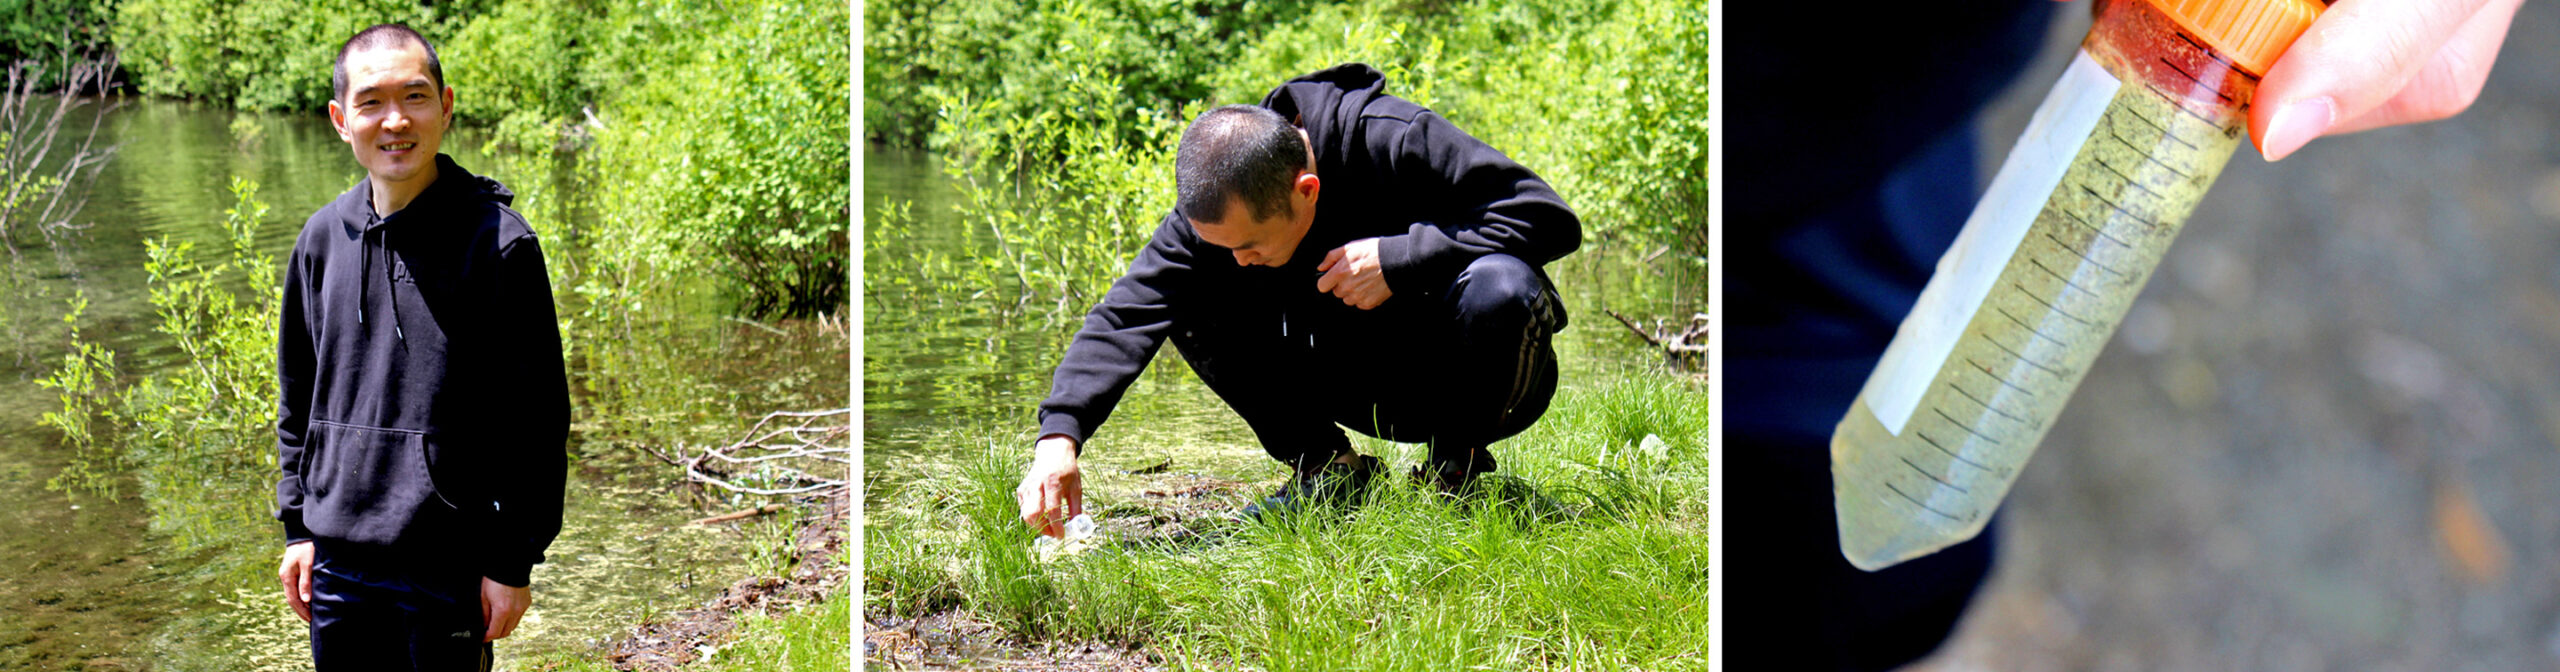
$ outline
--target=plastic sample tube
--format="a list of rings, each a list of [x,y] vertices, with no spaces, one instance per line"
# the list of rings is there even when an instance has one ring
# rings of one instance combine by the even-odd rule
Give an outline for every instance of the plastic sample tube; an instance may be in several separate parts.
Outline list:
[[[2247,105],[2261,75],[2324,8],[2314,0],[2100,0],[2090,35],[2032,119],[1833,435],[1831,448],[1836,512],[1842,552],[1854,566],[1873,572],[1969,539],[1980,532],[2245,132]]]

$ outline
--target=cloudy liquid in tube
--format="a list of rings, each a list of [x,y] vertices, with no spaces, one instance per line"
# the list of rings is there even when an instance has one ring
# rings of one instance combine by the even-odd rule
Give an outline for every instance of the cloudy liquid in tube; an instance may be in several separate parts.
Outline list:
[[[2246,105],[2261,72],[2322,8],[2309,0],[2114,0],[2100,2],[2091,33],[2039,108],[1833,435],[1831,446],[1836,515],[1843,554],[1858,568],[1874,571],[1960,543],[1980,532],[2214,179],[2245,136]]]

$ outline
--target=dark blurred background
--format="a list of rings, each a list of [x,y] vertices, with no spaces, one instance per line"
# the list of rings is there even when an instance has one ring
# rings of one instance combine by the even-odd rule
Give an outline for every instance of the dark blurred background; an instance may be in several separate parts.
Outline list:
[[[2476,105],[2455,120],[2320,140],[2278,165],[2243,147],[2200,208],[2008,499],[1995,574],[1947,646],[1915,667],[1934,670],[2301,669],[2560,669],[2560,76],[2560,4],[2526,4]],[[2044,54],[1984,119],[1981,179],[1986,182],[2089,25],[2086,3],[2073,3],[2054,27]]]

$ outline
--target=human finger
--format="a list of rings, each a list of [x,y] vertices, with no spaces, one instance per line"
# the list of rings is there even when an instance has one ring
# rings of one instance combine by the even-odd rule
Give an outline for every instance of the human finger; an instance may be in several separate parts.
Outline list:
[[[1017,489],[1016,494],[1022,522],[1027,526],[1045,531],[1048,513],[1042,502],[1038,484],[1032,480],[1026,480],[1022,487]]]
[[[1345,248],[1338,247],[1329,251],[1317,267],[1319,271],[1328,271],[1345,256]]]
[[[1059,515],[1062,497],[1057,484],[1052,480],[1044,478],[1037,488],[1035,504],[1037,509],[1030,523],[1041,535],[1057,538],[1063,537],[1062,516]]]
[[[299,588],[295,580],[290,578],[285,578],[284,585],[288,605],[304,622],[309,623],[311,620],[309,600],[306,590]]]
[[[496,614],[496,621],[490,624],[488,630],[484,635],[484,641],[494,641],[511,635],[520,618],[520,612],[515,612],[509,608]]]
[[[2391,126],[2432,121],[2451,117],[2468,108],[2480,95],[2522,0],[2494,0],[2471,18],[2431,56],[2418,74],[2389,100],[2364,114],[2346,119],[2328,131],[2327,135],[2338,135]]]
[[[1349,276],[1348,266],[1325,271],[1318,279],[1316,286],[1319,292],[1332,292]]]
[[[2249,121],[2252,138],[2270,161],[2283,158],[2344,120],[2357,118],[2385,103],[2415,78],[2445,43],[2491,0],[2432,0],[2417,2],[2374,0],[2341,0],[2328,8],[2272,66],[2256,92]]]

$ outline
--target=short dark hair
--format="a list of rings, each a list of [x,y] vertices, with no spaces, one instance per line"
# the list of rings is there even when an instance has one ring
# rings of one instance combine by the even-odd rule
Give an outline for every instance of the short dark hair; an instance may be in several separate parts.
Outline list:
[[[387,23],[374,25],[359,32],[343,43],[337,54],[332,73],[333,99],[344,100],[348,92],[348,77],[345,65],[347,55],[356,51],[394,47],[413,42],[417,44],[425,51],[428,76],[439,92],[445,86],[439,57],[431,43],[416,31],[402,24]]]
[[[1177,208],[1187,219],[1217,223],[1224,215],[1228,199],[1241,196],[1256,221],[1282,210],[1295,172],[1307,169],[1309,157],[1305,139],[1287,119],[1268,109],[1250,105],[1230,105],[1208,110],[1193,121],[1181,137],[1176,160]]]

